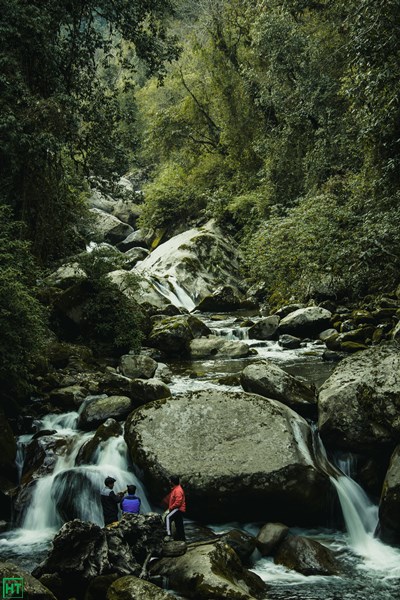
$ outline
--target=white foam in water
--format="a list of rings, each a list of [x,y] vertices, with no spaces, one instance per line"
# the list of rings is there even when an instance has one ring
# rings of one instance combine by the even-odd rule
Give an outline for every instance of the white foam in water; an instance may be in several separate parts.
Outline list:
[[[364,559],[359,568],[379,572],[385,579],[396,578],[400,577],[400,550],[386,545],[373,537],[378,521],[378,507],[373,504],[359,485],[347,476],[336,478],[330,478],[336,489],[341,505],[349,537],[349,543],[354,552]]]

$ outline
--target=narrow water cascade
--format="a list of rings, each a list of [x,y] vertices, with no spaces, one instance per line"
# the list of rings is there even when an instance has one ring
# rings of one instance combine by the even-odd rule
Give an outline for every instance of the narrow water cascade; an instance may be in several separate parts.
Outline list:
[[[151,284],[158,292],[172,304],[175,306],[184,308],[190,312],[194,310],[195,304],[191,298],[183,288],[179,285],[174,277],[169,277],[164,284],[157,277],[148,277]]]
[[[314,451],[318,465],[328,476],[337,493],[341,508],[348,536],[348,542],[350,549],[364,560],[359,567],[379,571],[385,571],[385,577],[400,577],[400,550],[391,547],[384,544],[374,536],[379,522],[379,507],[373,503],[359,484],[343,471],[351,472],[355,466],[355,458],[349,455],[336,458],[337,466],[329,461],[325,449],[317,431],[313,427],[313,439]]]

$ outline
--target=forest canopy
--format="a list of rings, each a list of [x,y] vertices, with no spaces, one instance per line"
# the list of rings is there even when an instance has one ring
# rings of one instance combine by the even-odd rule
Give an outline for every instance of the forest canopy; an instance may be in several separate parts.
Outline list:
[[[27,379],[27,366],[44,342],[46,316],[36,298],[40,269],[50,268],[83,248],[87,237],[88,176],[99,176],[112,181],[125,173],[139,181],[145,200],[140,225],[158,229],[168,236],[213,217],[237,239],[245,255],[243,279],[261,286],[274,307],[290,300],[353,299],[394,289],[399,284],[400,170],[399,152],[400,138],[400,0],[41,0],[0,0],[1,29],[0,124],[2,139],[0,150],[1,177],[0,198],[3,243],[0,311],[14,324],[1,352],[21,368],[12,379]],[[107,298],[96,298],[109,308],[117,305],[115,290],[110,289]],[[20,343],[28,326],[31,333],[25,346]],[[95,296],[91,315],[99,314]],[[93,290],[102,287],[94,281]]]

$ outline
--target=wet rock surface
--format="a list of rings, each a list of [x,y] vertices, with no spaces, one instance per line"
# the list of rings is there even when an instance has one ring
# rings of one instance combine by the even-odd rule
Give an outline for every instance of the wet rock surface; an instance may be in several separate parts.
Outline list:
[[[348,450],[373,455],[378,450],[384,451],[394,447],[400,438],[400,350],[396,344],[389,342],[344,359],[320,389],[318,398],[319,416],[318,422],[321,436],[326,444]]]
[[[256,575],[244,569],[235,551],[229,546],[220,541],[214,544],[191,545],[184,556],[173,558],[163,558],[150,568],[152,574],[167,576],[171,588],[188,598],[194,598],[198,600],[223,599],[251,600],[255,598],[261,598],[265,595],[266,587],[262,580]]]
[[[275,554],[274,559],[275,563],[283,565],[288,568],[295,570],[305,575],[336,575],[340,573],[340,566],[333,553],[327,548],[318,542],[314,540],[300,536],[287,536],[279,546]]]
[[[242,372],[241,377],[241,382],[242,386],[245,391],[255,393],[279,401],[295,410],[301,414],[306,415],[316,411],[316,390],[313,386],[291,375],[270,361],[264,361],[247,366]]]
[[[125,426],[125,436],[133,461],[143,470],[147,488],[155,500],[165,496],[168,476],[175,472],[177,464],[187,492],[191,516],[204,522],[265,519],[267,514],[288,523],[319,522],[326,510],[326,495],[330,488],[327,476],[319,471],[314,463],[310,450],[310,429],[305,420],[283,404],[252,394],[214,390],[205,390],[151,403],[137,409],[129,416]]]

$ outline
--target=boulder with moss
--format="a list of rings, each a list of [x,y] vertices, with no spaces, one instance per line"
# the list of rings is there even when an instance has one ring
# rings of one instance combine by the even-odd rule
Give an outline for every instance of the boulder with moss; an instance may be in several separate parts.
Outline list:
[[[187,393],[168,399],[151,402],[133,411],[125,423],[125,437],[134,463],[143,470],[145,487],[156,501],[164,497],[168,489],[168,477],[176,471],[177,465],[190,501],[190,517],[206,522],[238,520],[264,520],[268,517],[290,524],[323,522],[327,514],[327,500],[331,487],[328,476],[320,471],[313,458],[310,427],[302,417],[281,403],[254,394],[213,389]]]

